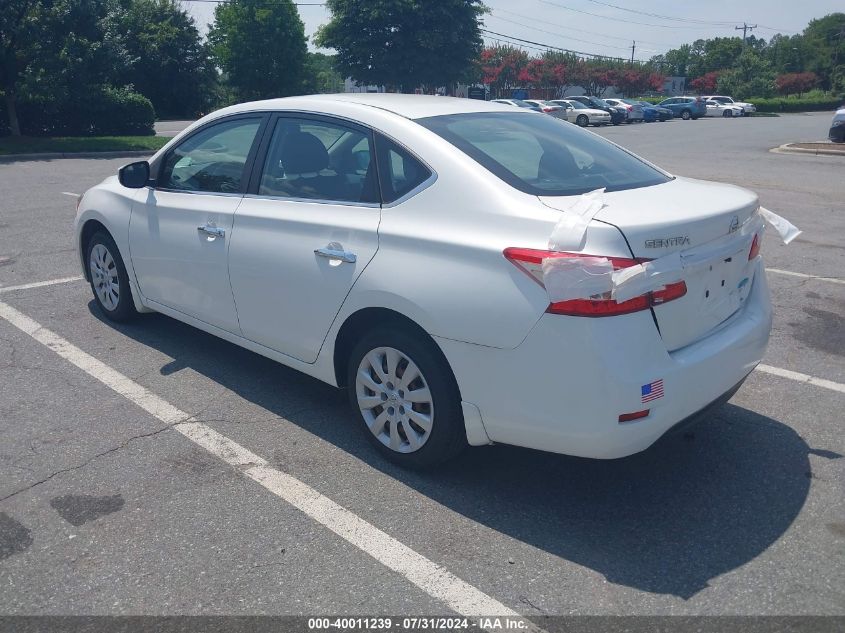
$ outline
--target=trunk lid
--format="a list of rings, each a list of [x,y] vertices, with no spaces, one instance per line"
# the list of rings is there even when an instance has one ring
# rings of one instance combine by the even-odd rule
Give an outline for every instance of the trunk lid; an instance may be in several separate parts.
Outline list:
[[[686,283],[687,292],[683,297],[654,307],[653,311],[667,350],[672,351],[693,343],[710,333],[737,312],[748,295],[753,281],[754,262],[749,262],[748,256],[754,235],[762,229],[762,220],[755,213],[759,205],[756,195],[739,187],[684,178],[677,178],[664,184],[604,194],[605,206],[593,219],[615,226],[624,235],[634,257],[654,260],[676,253],[680,254],[685,266],[677,277]]]

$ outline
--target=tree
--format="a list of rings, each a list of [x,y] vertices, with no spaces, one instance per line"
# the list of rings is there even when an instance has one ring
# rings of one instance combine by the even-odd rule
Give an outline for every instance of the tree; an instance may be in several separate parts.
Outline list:
[[[779,75],[775,80],[775,84],[777,91],[781,94],[788,96],[791,94],[797,94],[799,99],[803,93],[808,91],[816,86],[818,82],[818,77],[812,72],[804,72],[802,73],[790,73]]]
[[[581,60],[573,69],[573,83],[583,87],[587,95],[592,95],[601,98],[609,87],[616,85],[618,77],[618,68],[614,65],[606,64],[605,62],[587,61]]]
[[[634,68],[623,69],[616,72],[614,86],[625,95],[629,97],[635,96],[647,91],[658,91],[662,89],[665,82],[665,78],[662,74],[654,72],[650,69],[646,67],[632,67]]]
[[[490,86],[491,94],[495,97],[509,97],[512,89],[521,85],[519,77],[529,62],[529,56],[525,51],[508,45],[489,47],[481,51],[480,62],[483,83]]]
[[[337,50],[336,65],[339,72],[363,84],[380,85],[409,92],[420,86],[432,88],[451,84],[468,78],[483,45],[480,29],[480,19],[486,9],[480,0],[369,0],[327,0],[326,4],[332,14],[330,21],[318,30],[315,41],[318,46]]]
[[[226,81],[235,91],[238,98],[244,100],[260,99],[302,94],[307,47],[303,24],[292,0],[227,0],[215,7],[215,20],[208,33],[208,38],[214,57],[226,76]]]
[[[707,94],[711,94],[716,91],[719,77],[722,71],[711,71],[698,78],[694,79],[690,83],[691,88],[696,91],[699,95],[707,93]]]
[[[327,55],[322,53],[313,52],[307,52],[306,71],[305,93],[334,93],[343,92],[344,86],[344,79],[334,68],[334,56]]]
[[[159,116],[177,116],[192,117],[209,109],[217,74],[210,57],[210,49],[201,39],[194,21],[176,0],[112,0],[109,10],[103,22],[104,37],[111,45],[124,53],[126,57],[125,63],[116,65],[110,76],[111,83],[118,85],[130,84],[152,102]]]
[[[717,82],[717,88],[718,92],[731,95],[739,98],[758,97],[770,97],[774,91],[774,76],[769,62],[753,49],[749,47],[741,53],[734,66],[720,75]]]
[[[36,98],[53,103],[66,101],[81,90],[101,84],[112,61],[109,45],[104,42],[100,21],[105,13],[105,0],[5,0],[0,15],[0,87],[4,91],[9,129],[13,135],[20,135],[21,129],[17,109],[19,97]],[[117,54],[118,64],[122,57]]]
[[[804,52],[807,55],[803,69],[814,72],[819,76],[821,87],[826,90],[837,90],[845,88],[845,85],[838,83],[845,72],[845,13],[833,13],[818,19],[812,20],[805,29],[803,34]]]

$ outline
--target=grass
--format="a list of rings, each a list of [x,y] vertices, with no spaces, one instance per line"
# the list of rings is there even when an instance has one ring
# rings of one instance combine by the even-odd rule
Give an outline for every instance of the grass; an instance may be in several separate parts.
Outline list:
[[[0,155],[42,153],[61,153],[145,150],[156,151],[169,141],[170,137],[144,136],[114,136],[92,137],[10,137],[0,137]]]
[[[779,117],[780,115],[776,113],[770,112],[761,112],[757,112],[749,113],[745,116],[760,117]]]

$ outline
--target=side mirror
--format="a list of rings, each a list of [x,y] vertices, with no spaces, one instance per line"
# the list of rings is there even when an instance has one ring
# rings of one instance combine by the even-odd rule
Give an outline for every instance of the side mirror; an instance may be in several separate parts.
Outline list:
[[[142,188],[148,184],[150,177],[150,164],[146,161],[139,161],[124,166],[119,169],[118,178],[121,185],[128,188]]]

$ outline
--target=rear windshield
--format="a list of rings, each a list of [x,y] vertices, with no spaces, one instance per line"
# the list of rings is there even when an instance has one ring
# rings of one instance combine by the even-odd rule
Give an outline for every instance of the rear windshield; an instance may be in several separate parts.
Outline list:
[[[489,112],[438,116],[419,119],[415,121],[437,134],[458,148],[509,185],[525,193],[541,196],[563,196],[580,194],[604,187],[609,191],[618,191],[654,185],[669,181],[670,177],[602,138],[565,121],[553,117],[519,113],[493,113]]]

